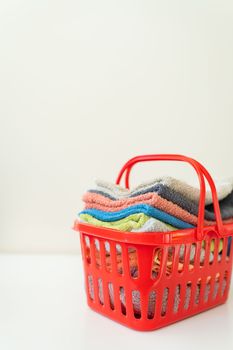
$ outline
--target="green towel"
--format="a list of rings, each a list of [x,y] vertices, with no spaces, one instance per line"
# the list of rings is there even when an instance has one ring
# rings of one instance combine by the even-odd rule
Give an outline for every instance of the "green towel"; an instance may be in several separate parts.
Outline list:
[[[213,252],[214,252],[215,246],[215,240],[211,240],[210,245],[210,251]],[[221,238],[219,242],[218,253],[220,253],[222,251],[223,247],[223,241]],[[202,241],[202,247],[205,248],[205,241],[206,240]]]
[[[138,213],[140,214],[133,214],[119,220],[111,222],[107,222],[96,219],[92,216],[88,214],[80,214],[79,216],[81,220],[94,225],[109,228],[116,229],[122,231],[130,231],[133,229],[137,229],[141,228],[150,217],[142,213]]]
[[[150,217],[143,213],[136,213],[126,217],[122,219],[110,222],[103,221],[99,220],[88,214],[80,214],[79,217],[82,221],[98,226],[110,228],[115,229],[122,231],[133,231],[142,232],[146,231],[149,232],[151,227],[151,231],[163,232],[168,231],[175,230],[175,228],[165,223]],[[148,223],[148,225],[145,224]]]

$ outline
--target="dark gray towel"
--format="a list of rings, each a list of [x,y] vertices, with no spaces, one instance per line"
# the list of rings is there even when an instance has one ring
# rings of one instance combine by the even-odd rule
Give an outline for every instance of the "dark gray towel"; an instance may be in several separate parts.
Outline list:
[[[233,190],[229,195],[220,201],[219,202],[222,218],[225,219],[232,218],[233,216]],[[210,213],[214,214],[214,211],[213,204],[211,204],[206,206],[206,211],[208,211]]]

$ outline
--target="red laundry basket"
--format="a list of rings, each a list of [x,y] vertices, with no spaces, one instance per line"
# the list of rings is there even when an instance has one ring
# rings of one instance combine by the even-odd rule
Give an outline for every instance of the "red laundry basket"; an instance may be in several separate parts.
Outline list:
[[[153,330],[209,309],[225,302],[228,296],[231,276],[232,262],[232,253],[231,244],[233,232],[233,223],[223,224],[220,212],[215,185],[208,171],[198,162],[191,158],[179,155],[147,155],[133,158],[124,165],[119,174],[116,183],[118,184],[125,173],[125,186],[129,188],[129,174],[134,164],[146,161],[179,161],[186,162],[192,165],[198,176],[200,184],[200,198],[198,220],[198,224],[196,228],[178,230],[170,232],[124,232],[95,226],[75,221],[74,229],[80,232],[80,236],[85,277],[85,285],[88,305],[94,310],[120,323],[137,330]],[[216,226],[204,226],[205,193],[205,179],[207,180],[211,188],[216,220]],[[222,249],[219,254],[220,244]],[[137,273],[132,273],[133,269]]]

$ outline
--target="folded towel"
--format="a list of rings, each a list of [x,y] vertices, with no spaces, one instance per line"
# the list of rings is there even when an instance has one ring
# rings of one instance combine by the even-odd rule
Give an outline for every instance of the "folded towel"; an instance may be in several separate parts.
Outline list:
[[[222,218],[225,219],[232,218],[233,216],[233,190],[230,194],[220,201],[219,202],[221,214]],[[211,212],[214,217],[214,209],[213,204],[211,204],[206,206],[206,213],[207,211],[210,215]]]
[[[117,211],[113,212],[107,212],[95,209],[86,209],[78,214],[88,214],[94,217],[99,220],[103,221],[107,221],[109,222],[119,220],[124,218],[132,214],[143,213],[149,216],[157,219],[173,226],[177,228],[183,229],[188,228],[193,228],[194,226],[175,217],[163,211],[148,205],[144,204],[130,206],[122,210]]]
[[[111,222],[101,221],[88,214],[79,214],[80,221],[86,222],[92,224],[96,226],[109,228],[116,229],[122,231],[145,232],[163,232],[172,231],[177,229],[169,225],[158,220],[153,218],[149,218],[146,214],[140,213],[138,214],[133,214],[128,216],[123,219]]]
[[[173,216],[186,222],[196,226],[198,221],[198,217],[191,214],[177,205],[172,202],[165,199],[156,193],[152,192],[130,198],[126,198],[117,200],[113,200],[100,194],[91,192],[84,193],[83,200],[85,203],[85,209],[96,209],[108,212],[110,212],[122,210],[132,205],[146,204],[159,209]],[[205,220],[205,226],[216,224],[212,221]]]
[[[173,189],[162,183],[160,183],[153,186],[147,188],[143,190],[131,193],[124,192],[124,196],[120,195],[116,192],[110,191],[108,187],[109,187],[107,183],[105,188],[98,185],[96,189],[92,189],[87,192],[94,193],[102,195],[109,199],[114,200],[122,200],[128,198],[134,197],[138,197],[145,194],[152,193],[157,193],[161,197],[177,205],[181,208],[193,215],[198,216],[198,210],[199,206],[197,202],[192,201],[185,197],[182,193],[178,192]],[[220,201],[220,208],[223,221],[233,217],[233,190],[227,197]],[[215,221],[215,216],[214,209],[212,203],[206,207],[205,212],[205,219],[208,221]]]
[[[177,230],[178,229],[168,224],[162,222],[154,218],[150,218],[139,228],[134,228],[133,227],[132,232],[165,232]]]
[[[96,180],[97,190],[103,190],[111,196],[118,198],[118,199],[143,194],[150,191],[148,189],[154,186],[159,185],[167,186],[170,189],[183,195],[187,199],[197,204],[199,203],[200,191],[199,189],[189,185],[185,182],[171,177],[161,177],[155,179],[151,181],[145,182],[137,186],[130,190],[114,184],[104,181],[100,180]],[[216,184],[218,199],[221,200],[231,193],[233,190],[233,179],[229,179]],[[211,191],[207,190],[206,193],[206,205],[211,204],[212,202],[212,196]]]

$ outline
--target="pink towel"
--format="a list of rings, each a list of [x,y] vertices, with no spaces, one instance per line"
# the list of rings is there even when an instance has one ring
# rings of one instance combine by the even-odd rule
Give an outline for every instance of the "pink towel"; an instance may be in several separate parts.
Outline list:
[[[177,205],[168,200],[164,199],[157,194],[153,192],[148,193],[134,197],[129,198],[120,200],[112,200],[102,195],[95,193],[88,192],[83,195],[83,200],[85,203],[85,209],[89,209],[94,208],[100,210],[112,212],[121,210],[129,206],[139,204],[147,204],[157,208],[184,221],[197,226],[198,219],[196,215],[191,214]],[[216,224],[214,221],[209,221],[205,220],[204,223],[207,226]]]

